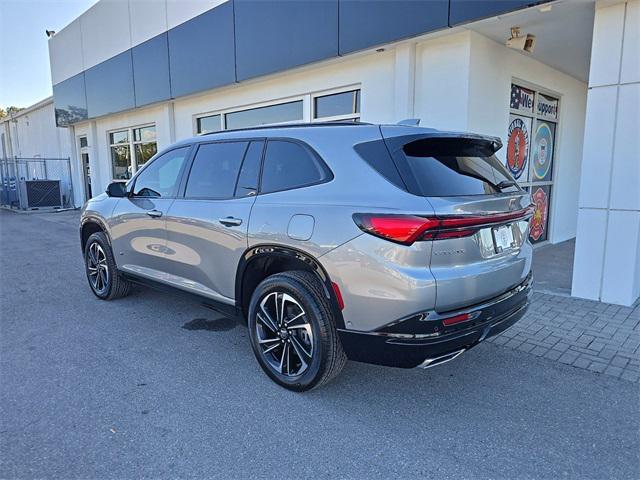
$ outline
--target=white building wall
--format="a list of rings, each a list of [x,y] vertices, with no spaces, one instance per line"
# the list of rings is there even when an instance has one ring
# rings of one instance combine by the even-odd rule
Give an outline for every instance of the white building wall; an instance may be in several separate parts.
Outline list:
[[[4,134],[6,155],[11,157],[26,158],[70,158],[71,179],[73,188],[73,205],[81,206],[84,200],[82,188],[82,175],[79,170],[79,164],[72,145],[71,129],[56,127],[53,100],[49,98],[20,112],[11,119],[7,119],[0,123],[0,132]],[[54,161],[47,161],[48,174],[52,178],[67,178],[66,163]],[[36,175],[44,175],[44,170],[38,169]]]
[[[627,2],[604,2],[596,5],[587,107],[583,163],[579,202],[578,229],[573,276],[572,295],[630,306],[640,295],[640,124],[639,116],[640,102],[640,0],[631,0]]]
[[[559,130],[557,134],[553,178],[554,184],[550,208],[549,240],[554,244],[576,236],[578,205],[579,182],[581,169],[587,89],[586,84],[523,54],[519,53],[474,32],[470,32],[470,67],[468,71],[469,93],[468,121],[467,130],[500,137],[506,145],[509,115],[510,88],[512,80],[548,90],[560,97]],[[503,147],[497,154],[504,163],[507,149]]]

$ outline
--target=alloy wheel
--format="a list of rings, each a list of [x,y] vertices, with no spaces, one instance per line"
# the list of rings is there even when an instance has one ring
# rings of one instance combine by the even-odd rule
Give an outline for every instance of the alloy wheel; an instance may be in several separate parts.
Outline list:
[[[271,368],[276,372],[287,377],[299,376],[309,368],[314,354],[312,327],[307,318],[306,312],[297,300],[287,293],[281,292],[271,292],[261,300],[256,316],[255,328],[260,351]]]
[[[89,246],[87,256],[87,269],[90,283],[97,294],[102,294],[107,290],[109,283],[109,272],[106,255],[102,247],[98,242],[94,242]]]

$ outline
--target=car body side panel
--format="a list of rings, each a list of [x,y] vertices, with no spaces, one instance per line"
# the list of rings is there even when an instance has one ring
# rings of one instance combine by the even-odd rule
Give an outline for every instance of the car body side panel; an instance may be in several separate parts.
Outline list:
[[[344,301],[343,315],[346,328],[361,331],[372,331],[403,317],[433,309],[436,301],[436,282],[427,265],[431,254],[431,242],[417,242],[410,246],[400,245],[366,234],[362,234],[318,259],[333,281],[338,284]]]
[[[215,292],[222,298],[216,298],[224,301],[233,302],[235,291],[235,273],[241,258],[247,247],[247,233],[249,222],[249,216],[255,197],[247,197],[223,200],[203,200],[177,199],[170,209],[166,219],[167,233],[167,249],[166,256],[173,274],[187,280],[195,286],[202,286],[209,292]],[[225,225],[219,221],[228,217],[242,221],[239,225]]]

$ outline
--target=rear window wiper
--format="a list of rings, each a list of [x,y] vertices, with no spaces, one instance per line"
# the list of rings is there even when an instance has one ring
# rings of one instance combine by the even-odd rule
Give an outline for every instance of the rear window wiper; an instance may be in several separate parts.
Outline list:
[[[516,186],[517,186],[517,183],[514,181],[507,180],[503,180],[497,184],[495,184],[495,186],[498,190],[502,190],[509,187]]]

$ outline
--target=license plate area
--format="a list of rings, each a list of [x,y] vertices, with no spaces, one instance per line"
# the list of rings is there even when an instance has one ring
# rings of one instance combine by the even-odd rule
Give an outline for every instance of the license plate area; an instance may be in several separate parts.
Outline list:
[[[513,224],[503,225],[491,228],[494,248],[496,254],[507,252],[518,248],[518,243],[515,239],[513,229]]]

